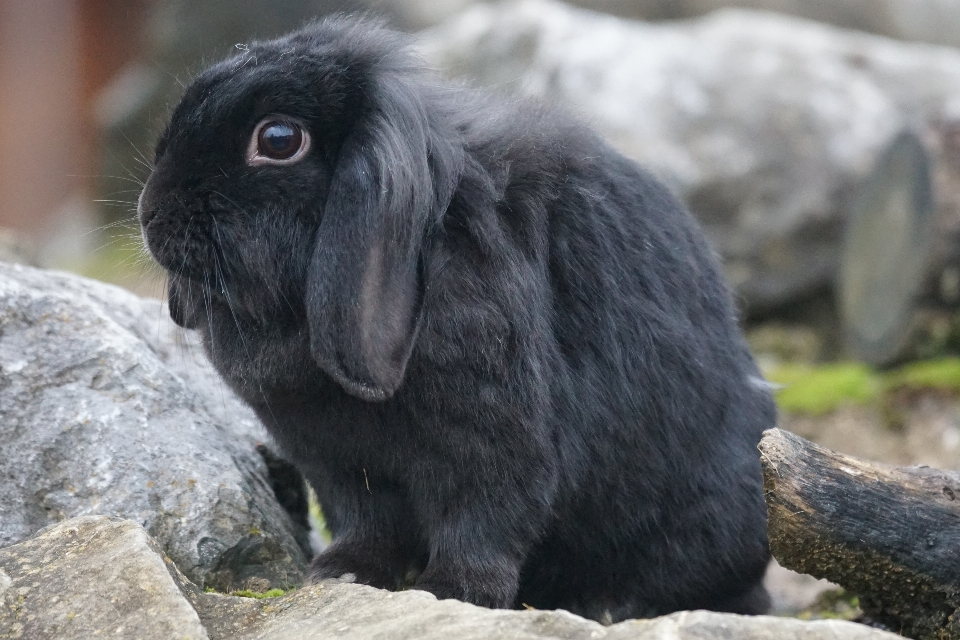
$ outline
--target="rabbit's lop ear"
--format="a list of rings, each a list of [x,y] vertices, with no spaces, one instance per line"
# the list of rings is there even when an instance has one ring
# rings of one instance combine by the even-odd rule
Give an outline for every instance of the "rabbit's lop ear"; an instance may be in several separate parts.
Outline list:
[[[399,72],[384,72],[365,90],[363,110],[343,142],[335,166],[307,277],[306,306],[313,355],[318,364],[351,394],[366,400],[382,400],[390,397],[401,385],[418,329],[422,293],[420,265],[421,244],[429,226],[448,206],[459,171],[454,144],[434,129],[417,86]]]
[[[167,288],[169,312],[172,319],[178,326],[188,329],[195,329],[197,325],[196,301],[194,297],[196,292],[180,278],[171,276],[168,280]]]

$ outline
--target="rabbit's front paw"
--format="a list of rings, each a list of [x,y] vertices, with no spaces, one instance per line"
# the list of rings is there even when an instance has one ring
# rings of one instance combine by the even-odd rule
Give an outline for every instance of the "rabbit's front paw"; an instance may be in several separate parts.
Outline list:
[[[309,573],[309,582],[313,583],[327,579],[336,579],[346,582],[356,582],[384,589],[397,589],[403,577],[402,562],[382,550],[372,549],[368,547],[344,545],[334,545],[316,557],[312,561]]]
[[[518,587],[518,568],[505,566],[491,567],[451,566],[442,569],[428,566],[427,570],[418,579],[414,588],[432,593],[439,599],[454,599],[489,608],[511,608],[514,604]]]

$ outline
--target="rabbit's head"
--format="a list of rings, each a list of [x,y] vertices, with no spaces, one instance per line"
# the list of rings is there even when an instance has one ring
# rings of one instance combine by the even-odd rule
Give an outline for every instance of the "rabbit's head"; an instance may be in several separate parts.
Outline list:
[[[189,328],[203,327],[211,306],[226,308],[240,320],[254,325],[296,321],[308,326],[313,358],[350,393],[366,399],[388,398],[400,384],[417,333],[422,289],[420,262],[424,238],[450,202],[459,173],[458,146],[429,105],[429,93],[414,61],[396,45],[396,35],[368,23],[339,23],[334,18],[275,41],[252,44],[240,54],[205,71],[186,91],[156,147],[155,166],[140,197],[138,212],[148,250],[169,273],[169,308],[175,322]]]

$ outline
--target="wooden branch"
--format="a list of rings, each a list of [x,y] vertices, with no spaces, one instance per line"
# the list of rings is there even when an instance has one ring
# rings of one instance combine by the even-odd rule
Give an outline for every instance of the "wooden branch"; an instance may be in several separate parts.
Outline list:
[[[766,430],[760,443],[771,550],[782,566],[834,582],[859,595],[861,607],[868,616],[909,637],[923,639],[960,639],[960,475],[928,468],[900,468],[861,460],[828,450],[783,430]]]

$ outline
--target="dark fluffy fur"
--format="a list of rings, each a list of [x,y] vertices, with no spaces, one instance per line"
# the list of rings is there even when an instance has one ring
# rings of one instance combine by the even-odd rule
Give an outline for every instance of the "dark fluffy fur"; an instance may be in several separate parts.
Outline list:
[[[545,106],[501,100],[434,82],[395,34],[369,21],[340,16],[261,44],[206,71],[189,87],[157,146],[156,165],[141,197],[139,214],[148,248],[169,273],[169,308],[176,323],[201,332],[208,355],[226,381],[253,407],[282,448],[316,488],[335,541],[311,565],[315,579],[354,574],[359,582],[394,589],[406,580],[437,595],[494,607],[562,608],[598,619],[616,620],[697,608],[750,613],[765,611],[768,599],[761,583],[768,557],[757,445],[762,429],[774,425],[774,407],[745,345],[717,261],[694,220],[662,185],[577,123]],[[264,116],[280,112],[304,122],[315,142],[307,158],[291,166],[247,166],[244,155],[254,126]]]

